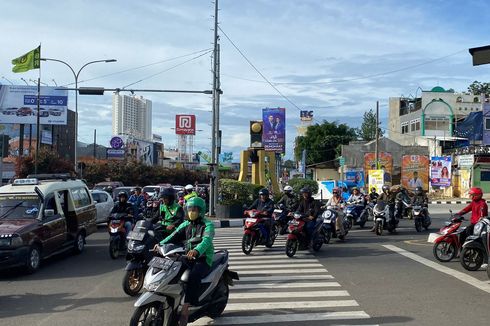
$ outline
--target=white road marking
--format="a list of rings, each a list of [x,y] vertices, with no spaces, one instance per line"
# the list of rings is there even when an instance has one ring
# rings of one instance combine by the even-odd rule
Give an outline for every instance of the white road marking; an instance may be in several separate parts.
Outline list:
[[[348,292],[344,290],[330,290],[325,291],[317,291],[295,292],[255,292],[239,293],[231,292],[229,298],[232,299],[259,299],[296,298],[314,298],[337,297],[342,297],[349,296]]]
[[[269,259],[265,262],[261,260],[255,260],[254,257],[249,257],[251,258],[241,260],[235,259],[237,258],[230,259],[230,265],[232,266],[247,265],[260,265],[265,263],[274,264],[278,263],[276,264],[288,263],[297,266],[298,262],[299,264],[306,263],[318,263],[318,259],[293,259],[285,257],[283,258],[273,257],[269,257]]]
[[[334,287],[340,287],[341,285],[337,282],[323,282],[297,283],[299,282],[292,283],[286,282],[288,283],[276,282],[270,282],[266,283],[242,284],[237,284],[233,286],[231,291],[235,290],[250,289],[271,289],[294,288],[313,288]]]
[[[236,271],[247,270],[253,270],[258,268],[260,269],[264,268],[275,269],[281,269],[302,268],[310,268],[323,267],[323,265],[319,263],[312,263],[308,264],[308,263],[303,264],[299,263],[289,264],[275,264],[269,265],[271,264],[262,265],[240,266],[242,265],[237,266],[232,263],[230,263],[230,268]]]
[[[265,276],[251,277],[253,276],[245,277],[240,276],[244,273],[239,274],[240,279],[239,282],[258,282],[263,281],[267,282],[272,281],[291,281],[314,280],[318,280],[335,279],[332,275],[325,274],[315,275],[281,275]]]
[[[230,254],[230,261],[234,262],[237,261],[251,261],[267,259],[271,260],[283,259],[291,261],[303,261],[309,259],[307,258],[312,258],[312,255],[302,254],[296,254],[294,257],[290,258],[285,255],[285,253],[281,253],[285,256],[281,257],[276,256],[278,255],[271,256],[267,255],[257,255],[253,253],[250,255],[246,255],[242,254]],[[315,261],[317,261],[316,258]]]
[[[447,267],[441,265],[430,260],[410,252],[398,247],[391,245],[384,245],[382,246],[397,253],[413,260],[429,267],[433,269],[451,276],[461,281],[471,285],[485,292],[490,293],[490,283],[481,281],[473,277],[466,274]]]
[[[240,270],[239,275],[250,275],[269,274],[298,274],[319,273],[324,273],[329,272],[325,269],[321,268],[315,269],[317,268],[311,268],[313,269],[308,269],[284,270],[269,270],[271,269],[263,270],[259,270],[241,271]]]
[[[301,301],[293,300],[289,302],[257,302],[235,303],[228,303],[225,312],[257,311],[271,310],[278,309],[282,310],[285,309],[293,309],[298,310],[320,308],[347,307],[359,306],[356,300],[337,300],[315,301]]]
[[[254,248],[254,249],[250,255],[246,255],[249,257],[253,257],[255,255],[284,255],[284,257],[287,257],[284,248],[281,248],[277,250],[271,251],[273,250],[265,250],[265,248],[259,248],[261,247],[257,248]],[[241,257],[245,256],[241,249],[230,249],[232,250],[228,250],[230,256],[241,256]],[[306,250],[305,251],[301,251],[294,256],[298,256],[307,255],[312,255],[312,253]]]
[[[334,320],[365,319],[371,318],[368,314],[363,311],[342,311],[338,312],[309,313],[301,314],[289,314],[273,315],[269,314],[257,316],[246,316],[226,317],[226,315],[215,320],[208,318],[203,318],[189,325],[192,326],[217,325],[232,325],[255,324],[285,323],[292,322],[311,321]],[[375,326],[373,325],[364,325],[367,326]]]

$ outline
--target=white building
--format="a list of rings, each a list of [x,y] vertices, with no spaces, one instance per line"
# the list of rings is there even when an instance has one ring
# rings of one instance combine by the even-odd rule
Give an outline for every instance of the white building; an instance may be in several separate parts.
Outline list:
[[[140,96],[130,96],[114,93],[113,98],[112,123],[112,131],[113,135],[129,135],[141,139],[148,140],[152,140],[152,102]]]

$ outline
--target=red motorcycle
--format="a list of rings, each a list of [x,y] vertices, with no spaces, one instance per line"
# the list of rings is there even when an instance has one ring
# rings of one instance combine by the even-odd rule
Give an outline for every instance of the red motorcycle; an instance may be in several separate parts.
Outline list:
[[[110,257],[113,259],[117,259],[120,253],[126,251],[126,230],[124,226],[125,222],[128,218],[128,215],[124,213],[112,213],[108,225],[108,231],[110,236],[109,251]]]
[[[276,236],[275,226],[269,217],[269,223],[272,223],[271,232],[269,228],[266,223],[266,215],[262,212],[254,209],[252,210],[246,210],[244,213],[245,221],[243,238],[242,239],[242,250],[246,255],[250,254],[254,246],[260,245],[264,245],[269,248],[273,246]]]
[[[434,243],[433,249],[433,253],[436,259],[442,262],[448,262],[455,258],[458,254],[462,247],[461,239],[460,238],[461,234],[466,228],[461,226],[462,222],[462,218],[454,217],[449,221],[445,222],[445,226],[440,229],[438,233],[430,233],[428,241]]]
[[[297,250],[305,250],[309,248],[310,244],[310,240],[307,234],[306,229],[306,223],[303,216],[298,213],[294,213],[293,218],[289,223],[288,230],[288,235],[286,245],[286,255],[289,257],[293,257],[296,253]],[[319,251],[324,243],[325,239],[324,235],[322,231],[322,227],[323,219],[317,219],[317,220],[311,241],[311,246],[314,251]]]

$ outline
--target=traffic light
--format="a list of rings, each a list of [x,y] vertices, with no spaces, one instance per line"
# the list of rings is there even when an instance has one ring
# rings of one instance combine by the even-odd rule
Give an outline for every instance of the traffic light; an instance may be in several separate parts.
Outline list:
[[[262,147],[262,142],[263,122],[261,121],[250,121],[250,127],[251,143],[250,147]]]
[[[9,153],[9,143],[10,137],[7,135],[0,135],[0,153],[2,158],[8,157]]]

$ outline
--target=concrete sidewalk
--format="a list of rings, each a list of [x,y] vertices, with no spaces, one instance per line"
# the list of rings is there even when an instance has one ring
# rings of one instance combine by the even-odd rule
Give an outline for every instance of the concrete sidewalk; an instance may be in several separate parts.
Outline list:
[[[429,200],[430,205],[431,204],[467,204],[471,203],[471,199],[463,198],[443,198],[445,199]],[[485,202],[490,203],[490,199]]]
[[[242,218],[235,218],[233,219],[212,219],[212,221],[214,224],[215,228],[219,228],[238,227],[242,227],[244,224],[244,219]]]

